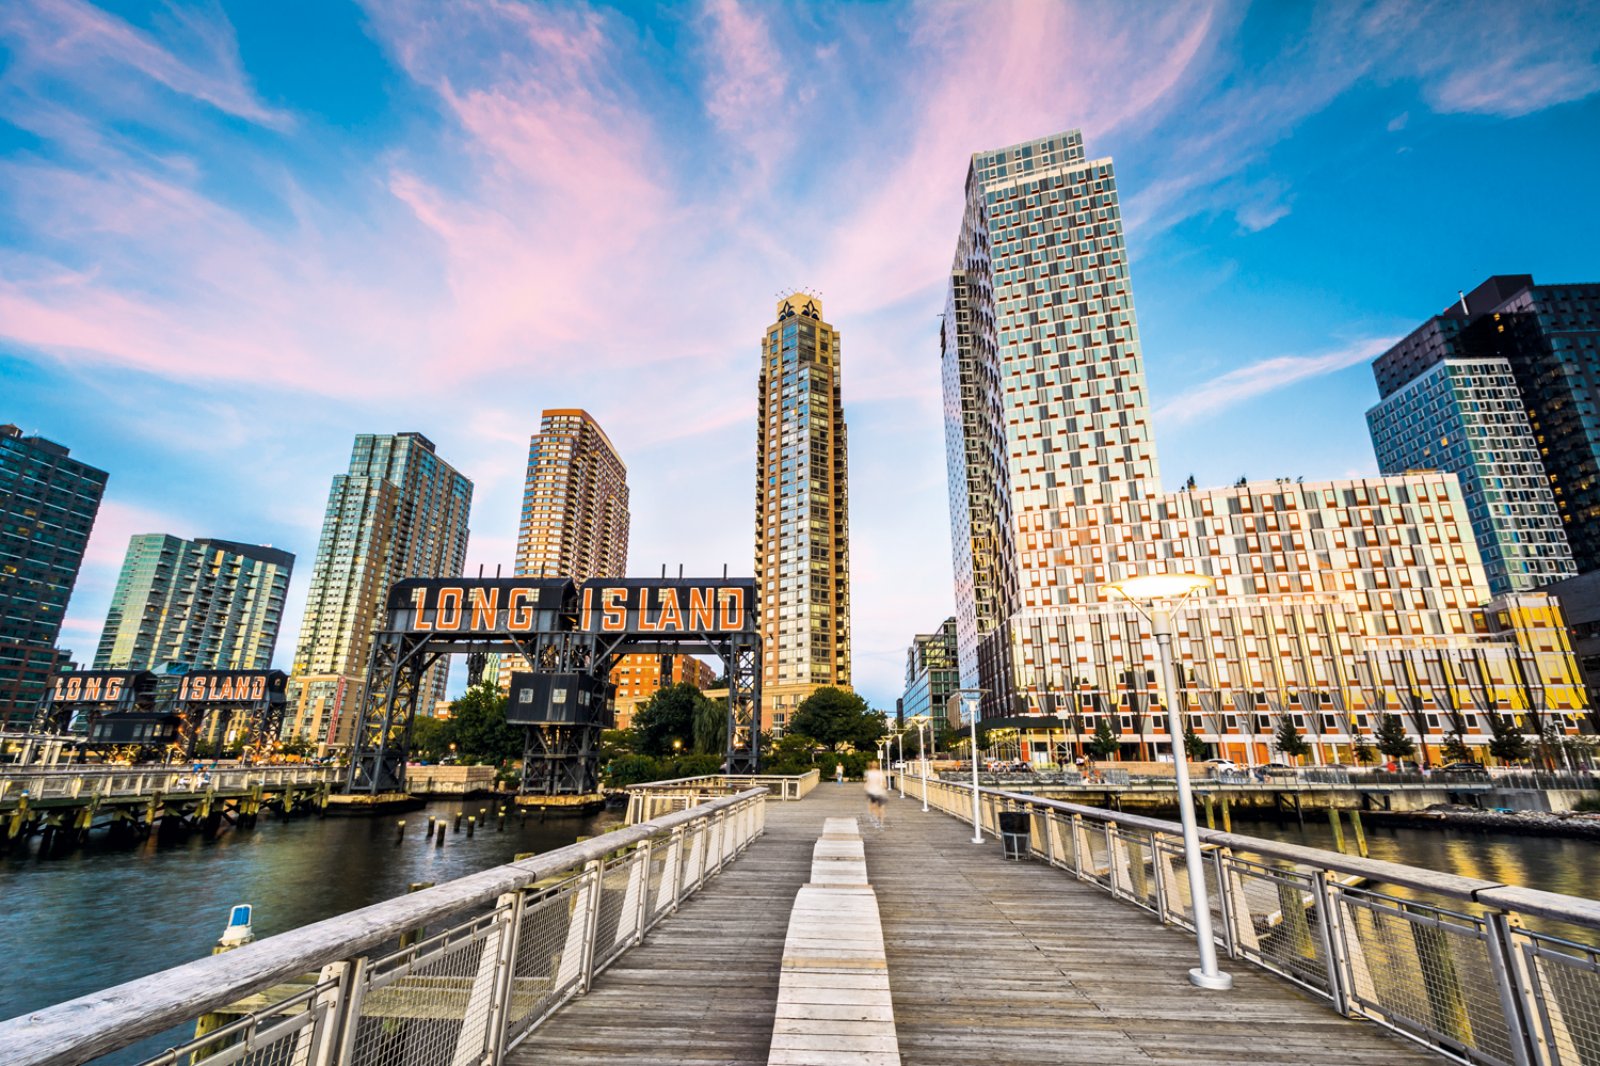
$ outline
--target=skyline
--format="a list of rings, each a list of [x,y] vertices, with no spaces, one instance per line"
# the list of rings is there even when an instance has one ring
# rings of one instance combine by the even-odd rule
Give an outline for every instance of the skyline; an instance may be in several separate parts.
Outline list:
[[[527,437],[544,407],[586,407],[606,427],[634,476],[632,574],[683,563],[687,572],[749,574],[758,335],[773,294],[799,284],[819,288],[850,348],[843,386],[853,434],[852,595],[856,687],[885,710],[900,693],[907,644],[952,613],[936,323],[970,154],[1080,126],[1097,156],[1116,156],[1164,484],[1377,473],[1363,416],[1378,397],[1367,362],[1477,279],[1521,271],[1553,283],[1587,278],[1600,221],[1580,208],[1599,159],[1595,9],[1526,8],[1515,26],[1493,21],[1493,10],[1386,5],[1311,11],[1194,5],[1123,27],[1110,6],[933,7],[801,12],[791,19],[722,1],[633,21],[610,9],[457,5],[455,20],[427,21],[419,4],[354,11],[287,4],[270,19],[242,5],[154,14],[146,26],[72,0],[39,0],[0,13],[8,65],[0,76],[0,371],[12,420],[112,474],[61,644],[90,658],[130,533],[267,542],[311,559],[326,491],[357,433],[423,432],[477,487],[467,570],[512,566]],[[288,667],[305,599],[307,579],[293,582],[275,664]],[[1085,37],[1087,65],[1055,61]]]

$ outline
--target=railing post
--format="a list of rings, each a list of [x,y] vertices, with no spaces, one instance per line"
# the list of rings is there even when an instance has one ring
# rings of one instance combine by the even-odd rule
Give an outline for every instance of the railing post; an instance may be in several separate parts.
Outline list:
[[[1164,844],[1168,839],[1163,833],[1151,832],[1151,864],[1155,885],[1154,892],[1157,916],[1163,924],[1171,924],[1169,893],[1173,874],[1170,855]]]
[[[521,909],[521,892],[509,892],[501,895],[497,900],[495,918],[481,948],[475,974],[464,1010],[462,1027],[457,1036],[452,1066],[477,1066],[481,1063],[496,1061],[504,1027],[509,989],[506,978],[513,957],[513,943]]]
[[[682,847],[683,827],[679,826],[671,830],[665,855],[663,861],[661,880],[657,888],[657,896],[655,906],[655,916],[675,911],[678,901]]]
[[[1322,910],[1322,923],[1326,933],[1329,951],[1329,964],[1333,969],[1333,1005],[1341,1015],[1353,1016],[1358,1013],[1353,996],[1354,969],[1349,950],[1350,931],[1346,925],[1344,912],[1340,899],[1344,888],[1330,871],[1321,871],[1319,905]]]
[[[342,1012],[337,1024],[337,1050],[333,1061],[340,1066],[346,1066],[356,1061],[355,1051],[367,981],[368,957],[362,956],[345,962],[345,979],[343,983]]]
[[[637,860],[636,868],[631,873],[624,905],[624,914],[631,914],[633,945],[637,946],[643,940],[650,913],[650,873],[653,861],[652,843],[647,839],[636,846],[634,850]],[[628,905],[631,899],[633,906]]]
[[[1335,922],[1331,892],[1329,886],[1333,878],[1332,871],[1316,869],[1313,873],[1313,888],[1318,919],[1317,924],[1317,934],[1322,945],[1330,997],[1335,1006],[1344,1013],[1342,1006],[1346,999],[1342,989],[1342,973],[1338,958],[1341,949],[1336,947]]]
[[[1543,1043],[1536,1034],[1533,1019],[1537,1016],[1545,1024],[1541,1026],[1552,1038],[1548,1051],[1538,1057],[1542,1060],[1551,1057],[1554,1047],[1552,1025],[1559,1017],[1559,1012],[1539,1009],[1545,1005],[1533,986],[1533,982],[1521,976],[1514,936],[1516,919],[1502,911],[1490,911],[1486,916],[1487,948],[1508,1034],[1514,1066],[1531,1066],[1535,1060],[1534,1049]]]
[[[1072,832],[1074,845],[1073,868],[1074,875],[1080,880],[1085,880],[1084,871],[1084,856],[1088,854],[1087,839],[1087,833],[1081,815],[1074,813],[1071,817]]]
[[[1230,957],[1240,958],[1246,949],[1259,954],[1260,946],[1241,879],[1232,861],[1233,857],[1231,849],[1218,847],[1212,853],[1224,941]],[[1191,911],[1195,901],[1191,900]]]
[[[585,867],[585,873],[589,880],[584,895],[586,903],[581,951],[582,955],[579,994],[585,993],[589,990],[593,974],[598,919],[603,889],[605,864],[604,860],[591,860]]]

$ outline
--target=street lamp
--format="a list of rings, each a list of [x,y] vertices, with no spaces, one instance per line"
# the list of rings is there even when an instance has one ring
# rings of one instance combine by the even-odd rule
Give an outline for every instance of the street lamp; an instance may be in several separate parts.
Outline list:
[[[974,833],[971,843],[980,845],[984,842],[982,834],[979,792],[978,757],[978,748],[976,726],[980,696],[984,690],[980,689],[960,689],[951,694],[959,697],[966,710],[970,728],[972,771],[971,775],[972,795],[972,817]]]
[[[919,740],[919,757],[922,793],[922,810],[926,813],[929,809],[928,804],[927,781],[928,762],[923,730],[927,728],[931,731],[931,724],[926,718],[918,717],[913,719],[917,725]]]
[[[1172,746],[1184,851],[1201,966],[1188,971],[1191,982],[1200,988],[1225,991],[1233,986],[1231,976],[1219,970],[1211,926],[1211,917],[1183,741],[1184,729],[1175,697],[1177,692],[1172,646],[1172,620],[1194,596],[1213,586],[1212,579],[1198,575],[1174,574],[1151,574],[1102,585],[1103,594],[1124,599],[1149,622],[1160,652],[1164,700],[1167,706],[1169,738]]]
[[[895,734],[897,756],[895,774],[895,778],[901,798],[904,798],[903,779],[903,729]]]

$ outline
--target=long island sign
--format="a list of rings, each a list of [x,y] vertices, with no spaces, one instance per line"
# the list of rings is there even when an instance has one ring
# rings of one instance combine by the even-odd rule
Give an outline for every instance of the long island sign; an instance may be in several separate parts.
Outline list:
[[[757,630],[756,583],[749,579],[593,579],[579,590],[566,580],[497,578],[493,579],[410,579],[394,585],[388,602],[392,629],[403,632],[465,638],[562,630],[654,640],[751,634]]]

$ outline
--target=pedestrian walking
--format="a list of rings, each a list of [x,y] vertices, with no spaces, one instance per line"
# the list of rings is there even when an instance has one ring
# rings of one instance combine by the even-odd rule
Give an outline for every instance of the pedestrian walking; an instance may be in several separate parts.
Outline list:
[[[841,760],[841,762],[836,763],[835,772],[836,784],[841,785],[844,783],[844,768]]]
[[[865,784],[869,805],[869,814],[871,822],[879,829],[884,828],[884,812],[888,789],[886,776],[877,760],[872,760],[865,773]]]

